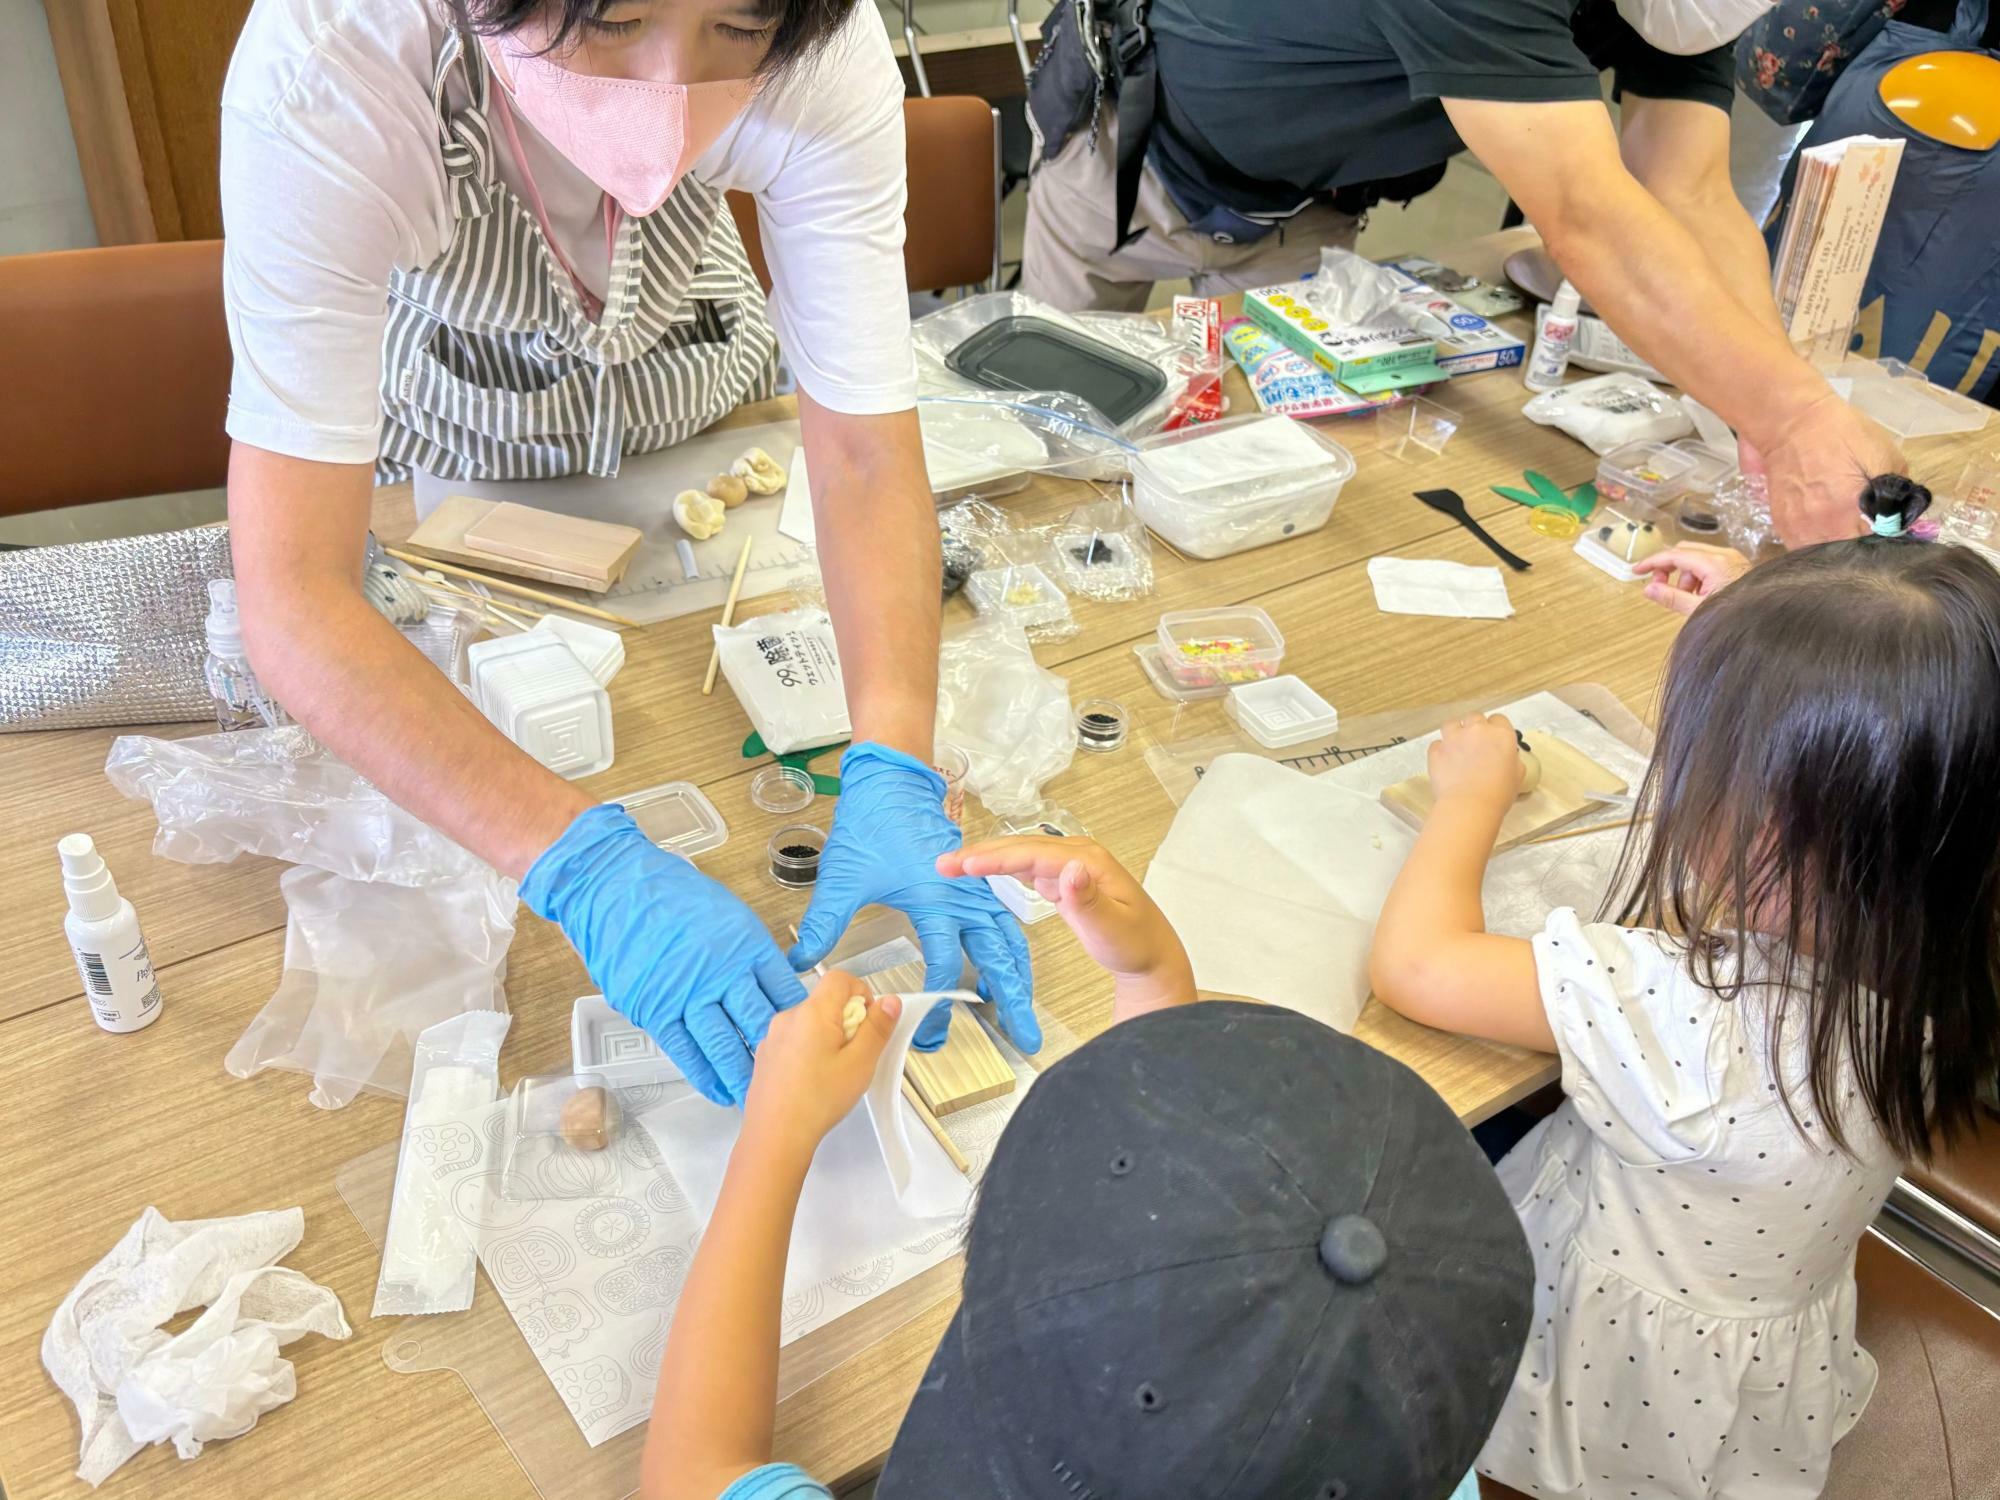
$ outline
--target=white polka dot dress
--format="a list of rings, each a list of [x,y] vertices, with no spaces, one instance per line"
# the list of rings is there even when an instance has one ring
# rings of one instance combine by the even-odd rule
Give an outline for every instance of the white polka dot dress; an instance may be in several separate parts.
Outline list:
[[[1788,1027],[1782,1070],[1798,1121],[1788,1115],[1766,1055],[1765,1000],[1754,988],[1727,1002],[1696,984],[1667,936],[1581,922],[1567,909],[1554,913],[1534,946],[1542,994],[1560,1051],[1566,1102],[1516,1147],[1498,1168],[1528,1235],[1537,1270],[1535,1324],[1502,1414],[1480,1457],[1479,1470],[1532,1496],[1622,1500],[1808,1500],[1822,1492],[1832,1444],[1852,1426],[1874,1390],[1876,1364],[1855,1342],[1854,1251],[1900,1169],[1859,1108],[1842,1118],[1852,1157],[1832,1147],[1802,1085],[1803,1055]]]

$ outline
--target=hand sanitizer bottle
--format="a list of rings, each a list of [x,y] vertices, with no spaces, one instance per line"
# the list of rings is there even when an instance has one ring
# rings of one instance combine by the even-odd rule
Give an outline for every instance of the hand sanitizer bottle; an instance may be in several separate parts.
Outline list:
[[[1579,317],[1580,293],[1568,280],[1564,278],[1551,304],[1543,308],[1538,319],[1535,343],[1524,374],[1524,386],[1538,392],[1554,388],[1563,382]]]
[[[110,873],[88,834],[72,833],[57,843],[69,909],[64,925],[93,1016],[102,1029],[115,1033],[134,1032],[151,1024],[161,1013],[161,998],[151,960],[132,903],[120,896]]]
[[[210,608],[204,623],[207,642],[204,679],[212,698],[219,727],[225,731],[281,725],[288,721],[282,710],[262,691],[251,669],[243,642],[233,579],[209,580]]]

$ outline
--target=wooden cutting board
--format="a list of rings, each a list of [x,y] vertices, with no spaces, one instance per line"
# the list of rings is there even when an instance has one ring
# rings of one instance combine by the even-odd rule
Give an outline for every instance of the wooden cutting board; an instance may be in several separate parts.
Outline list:
[[[468,545],[487,554],[603,580],[607,586],[619,578],[644,537],[636,527],[577,517],[510,502],[500,502],[466,529],[464,540]]]
[[[1628,790],[1626,781],[1565,742],[1545,734],[1525,733],[1523,737],[1541,765],[1542,775],[1536,790],[1519,798],[1502,823],[1495,850],[1503,850],[1544,834],[1591,811],[1605,811],[1605,804],[1592,800],[1590,792],[1621,794]],[[1428,775],[1417,775],[1384,789],[1380,795],[1383,804],[1414,828],[1421,829],[1435,802]]]
[[[449,496],[418,526],[405,543],[406,549],[465,566],[600,593],[609,589],[612,580],[482,551],[467,540],[467,533],[493,510],[499,503],[467,496]]]
[[[984,1028],[959,1002],[953,1002],[946,1045],[931,1054],[912,1050],[905,1060],[904,1075],[933,1114],[940,1117],[1013,1091],[1017,1085],[1017,1078]],[[865,979],[877,995],[920,993],[924,988],[924,966],[918,962],[880,971]]]

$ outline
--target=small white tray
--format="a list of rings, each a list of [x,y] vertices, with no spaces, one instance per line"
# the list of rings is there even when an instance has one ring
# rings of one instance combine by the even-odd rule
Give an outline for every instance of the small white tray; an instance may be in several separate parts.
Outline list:
[[[1333,705],[1295,675],[1285,675],[1231,688],[1224,706],[1227,713],[1260,744],[1268,748],[1281,748],[1338,733],[1338,714]]]

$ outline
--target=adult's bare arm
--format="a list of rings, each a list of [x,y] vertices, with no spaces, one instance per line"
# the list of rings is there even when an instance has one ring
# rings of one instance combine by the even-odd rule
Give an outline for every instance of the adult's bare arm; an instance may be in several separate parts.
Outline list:
[[[360,578],[372,487],[369,466],[323,463],[286,457],[239,442],[232,451],[229,479],[231,543],[246,649],[261,684],[299,723],[401,805],[516,880],[592,801],[512,744],[361,595]]]

